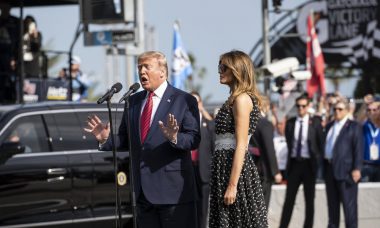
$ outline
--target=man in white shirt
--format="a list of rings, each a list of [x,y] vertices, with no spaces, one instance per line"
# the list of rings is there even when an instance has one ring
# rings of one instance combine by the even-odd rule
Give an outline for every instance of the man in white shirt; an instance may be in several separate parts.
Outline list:
[[[320,118],[310,116],[308,113],[308,109],[310,102],[308,96],[302,95],[296,99],[297,116],[290,119],[286,122],[285,133],[288,149],[288,162],[286,171],[288,182],[285,200],[281,217],[280,228],[285,228],[289,225],[295,201],[299,186],[303,184],[305,199],[305,216],[304,227],[313,227],[314,208],[315,188],[317,168],[318,161],[320,157],[323,136],[321,122]]]
[[[363,143],[362,128],[357,122],[353,121],[348,118],[349,110],[349,103],[345,100],[339,100],[334,107],[334,121],[330,122],[326,127],[326,138],[324,158],[324,169],[329,217],[328,228],[338,228],[340,219],[340,203],[343,203],[346,227],[351,227],[356,228],[358,225],[357,198],[358,194],[358,183],[361,177],[361,169],[363,157]]]

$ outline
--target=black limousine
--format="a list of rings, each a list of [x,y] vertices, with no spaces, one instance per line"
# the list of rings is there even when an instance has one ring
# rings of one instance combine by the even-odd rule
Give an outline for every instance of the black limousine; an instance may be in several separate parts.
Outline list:
[[[96,114],[104,120],[108,120],[107,106],[87,103],[57,102],[48,102],[33,104],[0,106],[0,227],[115,227],[115,184],[112,151],[98,151],[98,145],[94,137],[83,130],[86,125],[87,115]],[[128,183],[120,187],[120,195],[122,207],[123,227],[132,227],[132,217],[129,187]],[[118,170],[128,174],[128,161],[129,155],[127,151],[117,151]],[[119,105],[116,114],[116,107],[113,107],[114,126],[119,126],[122,116],[123,106]]]

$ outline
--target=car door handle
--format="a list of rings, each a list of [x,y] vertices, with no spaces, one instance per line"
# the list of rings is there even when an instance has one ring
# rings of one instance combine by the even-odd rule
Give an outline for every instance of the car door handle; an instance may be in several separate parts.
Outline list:
[[[58,176],[60,177],[49,178],[48,177],[47,182],[51,183],[52,182],[56,182],[64,180],[66,178],[63,176]]]
[[[47,169],[47,174],[50,175],[63,175],[67,173],[67,170],[64,168],[49,168],[51,169]]]

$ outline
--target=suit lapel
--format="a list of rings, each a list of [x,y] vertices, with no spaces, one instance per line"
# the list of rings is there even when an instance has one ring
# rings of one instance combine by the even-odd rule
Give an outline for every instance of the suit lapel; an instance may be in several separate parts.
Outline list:
[[[290,148],[293,148],[294,139],[295,131],[294,133],[295,129],[295,124],[297,120],[297,118],[294,118],[294,121],[291,122],[290,129],[290,135],[291,133],[290,137],[291,143]],[[291,154],[290,152],[289,154]]]
[[[308,143],[309,139],[312,139],[313,138],[311,134],[312,129],[313,131],[312,126],[312,118],[309,114],[308,127],[307,137],[307,141]],[[310,150],[311,151],[309,147],[309,152],[310,156],[311,154]]]
[[[333,157],[335,153],[336,144],[337,146],[343,136],[347,131],[348,126],[349,128],[350,123],[351,123],[349,119],[347,119],[346,123],[344,125],[341,129],[338,136],[337,137],[334,143],[333,150]]]

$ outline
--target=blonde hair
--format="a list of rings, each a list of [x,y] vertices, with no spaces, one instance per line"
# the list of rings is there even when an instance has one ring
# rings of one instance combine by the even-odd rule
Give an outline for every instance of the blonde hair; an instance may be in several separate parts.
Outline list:
[[[256,76],[254,72],[254,67],[251,59],[248,55],[241,51],[236,50],[232,50],[232,51],[225,53],[221,55],[219,63],[227,66],[232,72],[233,78],[233,82],[230,87],[231,91],[230,97],[228,99],[229,106],[233,104],[237,96],[241,94],[246,93],[251,96],[255,98],[258,105],[261,109],[262,103],[262,98],[256,86]]]
[[[160,67],[163,67],[165,71],[166,79],[168,76],[168,67],[167,60],[164,54],[158,51],[147,51],[138,56],[138,62],[139,62],[145,59],[151,59],[153,58],[157,60]]]
[[[369,104],[374,105],[375,105],[377,109],[380,109],[380,102],[379,101],[375,101]]]

